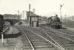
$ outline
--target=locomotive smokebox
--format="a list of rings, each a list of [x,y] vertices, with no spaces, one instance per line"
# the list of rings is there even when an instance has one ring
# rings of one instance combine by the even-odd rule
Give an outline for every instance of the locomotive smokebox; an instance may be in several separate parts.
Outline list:
[[[62,23],[59,17],[57,16],[59,15],[54,15],[56,16],[52,16],[48,18],[49,23],[48,21],[48,23],[52,28],[61,29],[62,27]]]

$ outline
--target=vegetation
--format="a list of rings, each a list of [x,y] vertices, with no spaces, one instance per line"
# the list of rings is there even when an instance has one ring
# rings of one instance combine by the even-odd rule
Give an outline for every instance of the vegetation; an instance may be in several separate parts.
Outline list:
[[[62,23],[68,27],[74,28],[74,21],[68,20],[67,20]]]

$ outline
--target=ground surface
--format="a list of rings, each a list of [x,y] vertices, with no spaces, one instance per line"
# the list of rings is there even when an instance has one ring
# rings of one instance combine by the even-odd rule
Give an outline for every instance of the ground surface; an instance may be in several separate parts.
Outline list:
[[[29,41],[26,41],[28,39],[26,37],[27,36],[30,40],[31,41],[35,49],[37,49],[37,48],[41,48],[41,49],[38,49],[38,50],[41,50],[42,49],[43,50],[43,48],[46,48],[46,49],[44,49],[44,50],[46,50],[46,49],[48,50],[56,50],[55,46],[53,45],[56,44],[59,47],[59,46],[62,48],[61,50],[63,50],[63,47],[65,50],[74,50],[74,32],[71,31],[71,30],[69,30],[70,28],[68,28],[68,30],[66,29],[55,30],[55,29],[52,29],[46,26],[43,27],[33,28],[32,27],[24,27],[24,26],[21,26],[19,27],[17,26],[18,29],[22,32],[23,36],[22,36],[22,39],[21,38],[22,42],[23,42],[24,46],[23,48],[24,48],[24,50],[26,49],[26,50],[29,50],[25,48],[26,46],[25,46],[26,44],[28,45],[27,47],[31,47],[29,43],[28,44],[26,42],[29,42]],[[48,47],[47,47],[47,45],[42,45],[45,44],[45,42],[48,44]],[[41,41],[42,39],[45,39],[45,40]],[[40,44],[40,45],[36,45],[36,44]],[[50,47],[50,46],[54,46],[54,47]],[[53,42],[54,44],[50,43]],[[51,41],[48,43],[48,41]],[[60,50],[60,49],[57,49],[57,50]],[[42,42],[40,43],[40,41]],[[45,47],[42,46],[45,46]],[[46,41],[44,42],[44,41]],[[42,44],[42,43],[44,43]],[[26,35],[25,34],[26,34]],[[26,39],[25,38],[26,38]],[[39,43],[38,42],[39,42]],[[29,44],[29,45],[28,44]],[[42,47],[42,48],[41,47]],[[47,49],[48,48],[48,49]],[[31,49],[30,49],[31,50]]]
[[[19,26],[14,26],[10,27],[8,32],[5,33],[10,34],[12,33],[15,34],[19,32],[20,30],[20,34],[21,33],[23,34],[16,38],[8,38],[4,39],[4,43],[3,45],[0,38],[0,50],[63,50],[63,48],[66,50],[74,50],[74,33],[72,28],[68,28],[68,30],[66,29],[62,30],[64,29],[57,30],[51,29],[51,28],[46,26],[35,28],[30,27],[26,27],[22,25],[17,25]],[[57,49],[60,48],[62,49]],[[58,32],[59,31],[61,32]]]
[[[0,39],[0,50],[14,50],[16,45],[17,45],[19,41],[20,41],[18,37],[16,38],[8,38],[4,39],[4,43],[2,43],[2,39]],[[9,30],[4,34],[13,34],[11,33],[15,34],[19,32],[17,29],[11,26],[10,25]]]

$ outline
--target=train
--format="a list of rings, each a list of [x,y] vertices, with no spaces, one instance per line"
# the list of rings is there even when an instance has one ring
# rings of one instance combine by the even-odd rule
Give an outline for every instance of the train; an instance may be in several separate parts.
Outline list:
[[[48,25],[52,27],[52,28],[61,29],[62,27],[62,22],[58,16],[59,15],[54,15],[56,16],[52,16],[48,18]]]

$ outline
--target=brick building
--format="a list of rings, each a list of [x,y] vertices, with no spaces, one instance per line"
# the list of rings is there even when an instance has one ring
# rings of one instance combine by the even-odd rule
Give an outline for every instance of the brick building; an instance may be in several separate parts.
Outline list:
[[[37,27],[39,24],[38,25],[39,21],[39,16],[30,11],[27,11],[27,20],[29,21],[29,25],[33,27]]]

